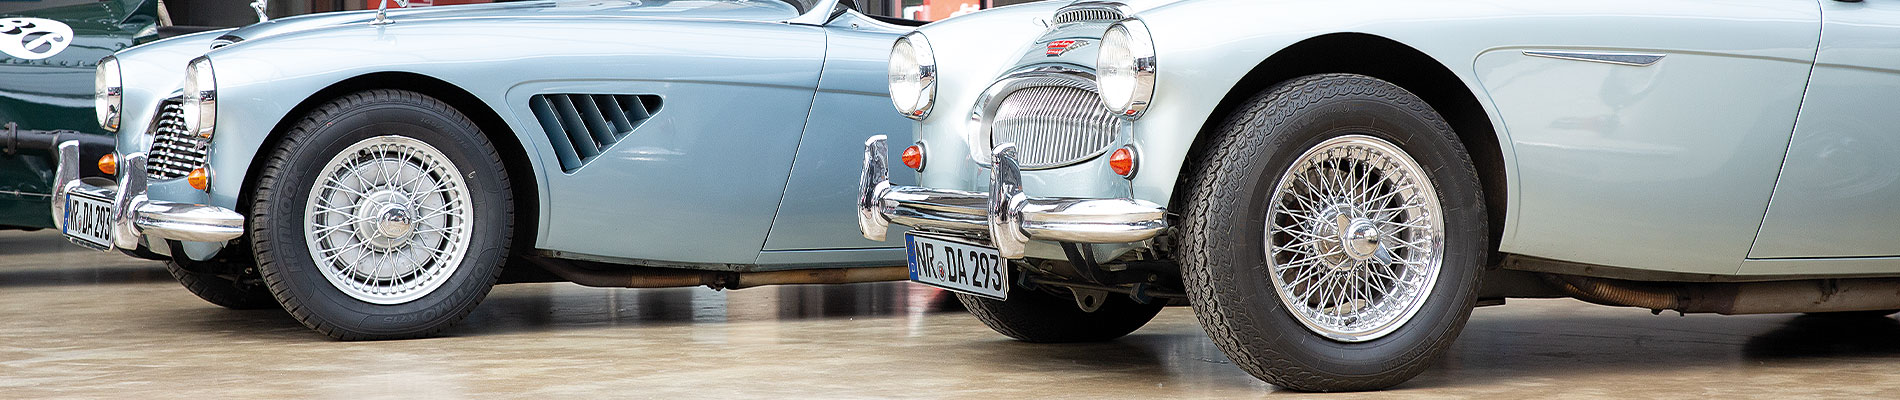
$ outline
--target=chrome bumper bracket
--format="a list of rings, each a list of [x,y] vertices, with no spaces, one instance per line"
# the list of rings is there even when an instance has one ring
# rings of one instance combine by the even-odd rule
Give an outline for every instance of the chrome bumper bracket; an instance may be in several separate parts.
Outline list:
[[[1167,228],[1165,208],[1149,201],[1129,198],[1097,198],[1029,197],[1024,192],[1017,152],[1014,144],[1004,144],[993,149],[990,190],[986,193],[908,186],[894,186],[889,183],[886,137],[880,134],[867,140],[858,202],[858,220],[861,233],[868,239],[882,241],[886,239],[888,226],[892,222],[924,230],[987,237],[1005,258],[1023,258],[1028,242],[1034,240],[1080,243],[1130,243],[1152,238]]]
[[[192,242],[222,242],[235,239],[243,235],[244,216],[228,208],[199,204],[151,200],[146,195],[148,180],[146,169],[147,157],[141,152],[119,156],[119,176],[116,188],[102,188],[86,184],[79,180],[81,164],[78,141],[66,141],[59,145],[59,161],[51,206],[56,227],[63,231],[66,196],[68,192],[79,191],[109,196],[112,200],[112,247],[128,250],[137,250],[145,237]]]

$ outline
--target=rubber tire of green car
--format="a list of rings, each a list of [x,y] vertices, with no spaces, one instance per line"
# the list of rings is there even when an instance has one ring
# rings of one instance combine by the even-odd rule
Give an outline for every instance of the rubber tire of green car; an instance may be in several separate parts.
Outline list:
[[[1139,303],[1124,295],[1110,293],[1101,306],[1092,312],[1082,310],[1071,296],[1056,294],[1039,290],[1030,290],[1012,285],[1006,301],[958,293],[957,298],[972,315],[997,332],[1017,340],[1035,343],[1065,343],[1106,341],[1126,336],[1152,320],[1165,305],[1165,301],[1157,301],[1146,304]]]
[[[218,276],[191,272],[185,270],[174,261],[167,260],[164,263],[168,272],[191,293],[208,302],[228,309],[245,310],[278,308],[279,304],[264,285],[253,283],[244,283]]]
[[[249,216],[249,234],[262,277],[284,309],[308,327],[338,340],[385,340],[434,336],[464,318],[483,300],[499,277],[511,243],[514,203],[500,155],[476,124],[448,104],[417,92],[383,89],[346,94],[312,109],[286,130],[276,144],[259,154],[267,156],[256,175]],[[441,151],[461,174],[465,174],[473,209],[468,249],[456,271],[440,286],[416,300],[390,305],[371,304],[348,295],[329,282],[310,254],[304,236],[304,207],[325,164],[343,149],[367,138],[392,134],[419,140]]]
[[[1243,102],[1220,123],[1194,161],[1182,207],[1176,253],[1182,264],[1186,290],[1204,330],[1235,364],[1257,378],[1288,389],[1321,392],[1373,390],[1397,385],[1419,374],[1453,342],[1471,313],[1486,255],[1487,231],[1482,189],[1470,158],[1452,129],[1428,103],[1397,85],[1369,76],[1345,74],[1325,74],[1300,77],[1276,84]],[[1326,140],[1348,134],[1366,134],[1393,143],[1419,163],[1435,187],[1444,213],[1445,244],[1438,279],[1415,315],[1391,333],[1365,342],[1336,341],[1312,332],[1291,313],[1273,286],[1265,260],[1264,230],[1267,205],[1282,174],[1305,151]]]
[[[1883,318],[1900,312],[1900,310],[1866,310],[1862,311],[1817,312],[1805,313],[1805,315],[1826,318],[1849,319],[1876,318]]]

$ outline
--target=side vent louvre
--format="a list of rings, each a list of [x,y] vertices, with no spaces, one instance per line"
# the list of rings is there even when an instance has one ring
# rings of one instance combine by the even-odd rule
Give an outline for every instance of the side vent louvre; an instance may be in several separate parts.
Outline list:
[[[657,95],[553,94],[534,95],[530,100],[531,110],[548,136],[558,156],[564,172],[572,172],[589,162],[629,134],[659,110],[661,102]]]

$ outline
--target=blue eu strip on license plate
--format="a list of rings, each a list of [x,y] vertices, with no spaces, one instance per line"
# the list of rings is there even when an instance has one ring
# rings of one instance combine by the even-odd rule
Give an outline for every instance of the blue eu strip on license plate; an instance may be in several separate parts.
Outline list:
[[[1009,286],[1008,265],[995,248],[952,239],[906,234],[906,243],[911,280],[917,282],[957,292],[1001,300],[1006,299]]]
[[[63,234],[73,243],[99,250],[106,250],[111,236],[111,205],[110,200],[74,192],[67,194],[66,198],[59,201],[66,201],[66,215],[54,217],[63,218]]]

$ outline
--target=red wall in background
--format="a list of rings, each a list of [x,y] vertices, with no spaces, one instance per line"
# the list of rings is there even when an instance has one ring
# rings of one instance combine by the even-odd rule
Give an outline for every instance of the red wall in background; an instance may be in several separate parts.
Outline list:
[[[933,21],[948,18],[963,12],[972,12],[982,9],[990,8],[990,0],[922,0],[920,5],[904,7],[899,8],[899,13],[898,17],[903,18],[926,21]],[[903,4],[900,0],[897,4]]]

